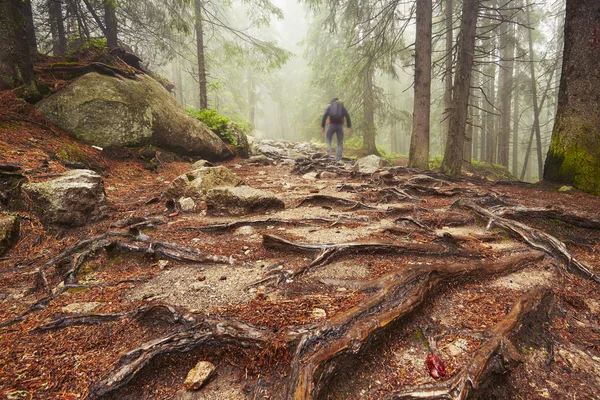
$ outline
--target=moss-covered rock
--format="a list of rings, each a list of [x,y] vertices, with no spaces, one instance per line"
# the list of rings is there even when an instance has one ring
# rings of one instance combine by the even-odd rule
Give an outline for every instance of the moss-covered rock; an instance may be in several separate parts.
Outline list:
[[[105,217],[106,213],[106,200],[102,178],[92,170],[74,170],[66,173],[60,177],[49,181],[23,185],[23,189],[32,200],[32,211],[39,216],[43,223],[48,226],[82,226]]]
[[[218,187],[227,186],[236,186],[243,182],[242,180],[225,167],[220,166],[218,167],[202,167],[181,175],[172,181],[168,189],[164,192],[163,197],[167,198],[178,199],[184,197],[189,197],[195,200],[203,200],[210,189]]]
[[[19,235],[20,227],[20,222],[18,217],[9,215],[0,215],[0,256],[6,253],[10,248],[17,240]]]
[[[103,147],[122,146],[140,146],[152,144],[182,155],[203,157],[212,160],[220,160],[232,157],[232,153],[218,136],[213,133],[206,125],[194,118],[190,117],[176,101],[158,82],[146,75],[137,75],[136,79],[120,79],[92,72],[80,77],[65,88],[40,102],[38,106],[39,111],[59,127],[83,142]]]
[[[271,192],[261,190],[245,186],[240,186],[236,187],[218,187],[209,191],[206,197],[206,202],[209,213],[224,213],[232,215],[241,215],[259,211],[278,210],[286,208],[284,202]]]

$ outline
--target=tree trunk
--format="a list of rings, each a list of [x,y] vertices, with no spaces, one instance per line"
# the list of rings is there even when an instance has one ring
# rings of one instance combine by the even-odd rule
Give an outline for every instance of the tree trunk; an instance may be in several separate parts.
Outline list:
[[[114,0],[104,0],[105,22],[107,45],[110,48],[114,48],[118,46],[118,31],[116,13],[116,5]]]
[[[533,94],[532,101],[533,99],[534,122],[533,122],[535,131],[537,148],[538,168],[538,177],[541,177],[543,171],[542,167],[543,163],[542,162],[541,135],[539,119],[539,108],[537,94],[537,84],[535,72],[535,68],[533,44],[532,29],[528,29],[529,48],[530,60],[531,89]],[[527,25],[531,27],[530,9],[530,5],[528,0],[526,7]]]
[[[408,166],[425,170],[429,169],[430,106],[431,90],[432,13],[432,0],[418,0],[416,7],[416,25],[415,65],[414,98],[413,126]]]
[[[501,33],[501,49],[502,55],[500,73],[499,96],[502,110],[501,111],[500,126],[498,138],[498,163],[508,168],[510,148],[510,135],[511,105],[513,81],[514,61],[515,41],[512,27],[508,26],[508,23],[503,23]]]
[[[579,189],[595,195],[600,195],[600,110],[599,105],[600,95],[600,74],[598,68],[600,64],[600,3],[596,0],[567,0],[564,36],[564,46],[562,74],[560,83],[557,114],[543,175],[545,180],[570,184]]]
[[[23,12],[23,4],[22,0],[4,0],[0,2],[0,89],[12,88],[23,85],[23,93],[25,98],[31,100],[35,100],[39,99],[39,93],[35,79],[33,67]]]
[[[465,134],[471,78],[475,45],[475,38],[479,5],[479,0],[464,0],[461,19],[461,24],[459,36],[459,43],[457,59],[457,65],[453,89],[453,108],[450,114],[450,129],[441,169],[444,172],[452,176],[458,176],[461,172],[463,160],[463,149],[465,138]]]
[[[445,26],[446,30],[445,39],[445,48],[446,64],[444,74],[444,108],[445,110],[443,115],[444,123],[444,136],[441,142],[444,144],[447,138],[450,127],[450,122],[448,113],[452,106],[452,60],[453,38],[453,0],[446,0]]]
[[[514,89],[513,96],[513,116],[512,155],[512,166],[511,173],[516,177],[518,173],[518,163],[519,141],[519,121],[520,117],[519,96],[519,91]],[[514,75],[518,76],[518,72]],[[517,84],[514,88],[518,88]]]
[[[194,0],[195,8],[195,22],[196,38],[197,58],[199,85],[199,91],[200,109],[208,109],[207,92],[207,88],[206,73],[205,60],[203,36],[202,17],[202,5],[201,0]]]
[[[363,114],[366,126],[363,137],[363,146],[362,150],[367,154],[379,155],[376,145],[375,139],[376,135],[376,129],[374,121],[374,116],[375,112],[374,107],[373,77],[374,69],[372,57],[368,60],[368,65],[366,68],[366,75],[364,84],[363,101]]]
[[[58,0],[48,0],[47,3],[49,15],[49,21],[51,29],[52,41],[53,45],[52,50],[54,55],[61,55],[66,52],[67,42],[65,32],[64,22],[62,10],[62,1]]]
[[[252,70],[250,67],[248,70],[248,120],[250,123],[252,129],[256,128],[255,127],[256,111],[256,100],[257,102],[256,93],[256,87],[254,79],[254,75]]]
[[[25,28],[27,32],[27,38],[29,43],[29,47],[32,57],[37,56],[38,52],[37,47],[37,43],[33,19],[33,13],[32,9],[31,0],[24,0],[22,4],[25,23]]]

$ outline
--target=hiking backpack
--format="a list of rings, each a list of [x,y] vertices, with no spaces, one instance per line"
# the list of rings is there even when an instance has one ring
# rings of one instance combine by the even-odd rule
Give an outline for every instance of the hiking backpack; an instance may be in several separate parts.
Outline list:
[[[331,103],[329,111],[330,122],[333,123],[342,123],[343,121],[343,108],[342,104],[338,101],[335,101]]]

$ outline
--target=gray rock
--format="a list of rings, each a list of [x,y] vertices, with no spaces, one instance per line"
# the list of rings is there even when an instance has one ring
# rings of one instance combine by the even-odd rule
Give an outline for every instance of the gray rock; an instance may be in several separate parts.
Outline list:
[[[18,217],[9,215],[0,215],[0,256],[6,253],[10,248],[17,240],[19,235],[20,227],[20,222]]]
[[[339,174],[327,171],[324,171],[320,173],[319,178],[327,179],[328,178],[337,178]]]
[[[247,236],[252,235],[257,231],[251,226],[242,226],[234,231],[234,235],[238,235]]]
[[[221,160],[233,157],[232,153],[221,139],[200,121],[188,115],[172,96],[157,82],[147,75],[136,75],[136,79],[120,79],[96,73],[89,73],[73,81],[70,85],[40,102],[37,109],[56,125],[74,137],[89,144],[102,147],[155,145],[179,154],[202,157],[212,160]]]
[[[64,313],[75,314],[87,314],[104,304],[99,302],[83,302],[81,303],[72,303],[65,306],[61,309]]]
[[[259,152],[265,155],[270,157],[274,157],[278,158],[287,155],[287,153],[284,149],[266,144],[262,143],[265,141],[261,141],[257,148]]]
[[[163,197],[177,199],[183,197],[189,197],[195,200],[203,200],[207,192],[215,187],[236,186],[243,182],[226,167],[220,166],[218,167],[203,167],[181,175],[172,181],[167,190],[163,193]]]
[[[234,147],[237,155],[243,158],[249,158],[249,149],[250,147],[247,136],[243,129],[238,125],[234,122],[229,122],[227,125],[227,130],[226,134],[222,136],[222,139]]]
[[[213,364],[207,361],[199,361],[196,365],[192,370],[190,370],[185,380],[184,385],[187,390],[198,390],[215,374],[216,368]]]
[[[370,156],[363,157],[357,160],[355,165],[360,173],[371,174],[384,167],[388,165],[388,162],[384,159],[375,155],[368,155]]]
[[[102,178],[96,172],[89,170],[73,170],[67,172],[60,177],[49,181],[23,185],[23,189],[33,201],[33,212],[38,215],[44,224],[50,225],[83,226],[90,222],[94,222],[106,216],[106,200]]]
[[[296,165],[296,162],[294,160],[290,159],[283,159],[280,161],[280,165],[289,166],[291,166],[292,167]]]
[[[247,161],[247,163],[252,163],[264,165],[272,165],[273,161],[269,158],[266,156],[262,154],[258,155],[257,155],[250,157]]]
[[[192,164],[192,170],[195,170],[204,167],[213,167],[214,165],[208,161],[206,160],[198,160]]]
[[[185,212],[193,212],[195,209],[195,203],[193,199],[189,197],[184,197],[186,198],[181,198],[178,200],[181,210]]]
[[[233,215],[240,215],[258,211],[274,210],[286,208],[283,202],[272,193],[245,186],[239,186],[237,187],[221,187],[210,190],[206,197],[206,203],[210,212],[223,212]]]

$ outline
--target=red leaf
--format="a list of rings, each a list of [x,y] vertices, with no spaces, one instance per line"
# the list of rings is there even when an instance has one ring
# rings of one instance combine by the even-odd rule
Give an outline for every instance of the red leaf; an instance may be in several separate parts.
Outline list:
[[[433,353],[429,353],[426,359],[426,363],[429,373],[434,379],[438,379],[447,375],[443,362]]]

